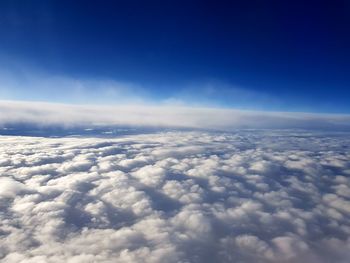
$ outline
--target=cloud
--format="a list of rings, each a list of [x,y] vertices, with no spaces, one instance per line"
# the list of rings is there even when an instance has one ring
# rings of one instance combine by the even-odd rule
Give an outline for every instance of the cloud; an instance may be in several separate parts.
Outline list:
[[[0,64],[0,80],[1,82],[0,91],[2,98],[11,99],[26,99],[42,101],[51,101],[58,102],[83,103],[92,102],[96,104],[101,104],[114,102],[123,103],[141,103],[150,96],[146,89],[137,84],[109,79],[79,78],[74,78],[69,76],[49,74],[37,69],[33,64],[28,65],[22,62],[18,64],[12,59],[6,59],[7,63]],[[33,68],[33,70],[28,70],[28,68]]]
[[[0,101],[0,125],[6,128],[6,125],[22,123],[46,126],[72,127],[77,126],[95,126],[112,125],[145,127],[164,127],[193,128],[219,130],[231,130],[237,128],[299,128],[303,129],[316,128],[320,128],[332,130],[339,130],[350,129],[350,115],[340,115],[301,113],[273,112],[246,111],[230,109],[208,108],[198,108],[171,106],[131,105],[107,106],[78,105],[58,104],[38,102],[28,102]]]
[[[161,132],[144,135],[131,135],[118,138],[92,138],[76,137],[53,138],[6,136],[0,136],[0,258],[2,262],[226,262],[294,263],[298,262],[323,263],[329,262],[342,263],[348,262],[350,247],[350,153],[348,149],[350,138],[346,133],[279,131],[254,131],[219,132]]]
[[[0,196],[4,198],[9,197],[14,197],[21,192],[27,188],[23,184],[17,181],[7,177],[3,178],[0,178],[0,182],[1,186],[0,191]]]

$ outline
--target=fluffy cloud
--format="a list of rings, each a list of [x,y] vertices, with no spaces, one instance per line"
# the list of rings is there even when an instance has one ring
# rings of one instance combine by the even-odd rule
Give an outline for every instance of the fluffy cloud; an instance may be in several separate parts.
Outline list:
[[[257,262],[266,263],[289,262],[346,263],[350,256],[350,136],[344,133],[340,134],[281,131],[238,131],[234,133],[195,132],[167,132],[143,135],[133,135],[117,138],[52,138],[5,136],[0,137],[0,256],[2,262],[233,262]]]

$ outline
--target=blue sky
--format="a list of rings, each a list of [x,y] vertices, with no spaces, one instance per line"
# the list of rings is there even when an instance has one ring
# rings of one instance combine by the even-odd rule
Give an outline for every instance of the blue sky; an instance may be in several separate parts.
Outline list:
[[[139,102],[154,104],[184,104],[192,106],[199,105],[257,110],[350,113],[350,73],[350,1],[275,1],[39,1],[21,1],[5,0],[0,2],[0,99],[23,100],[37,100],[50,102],[112,104]]]

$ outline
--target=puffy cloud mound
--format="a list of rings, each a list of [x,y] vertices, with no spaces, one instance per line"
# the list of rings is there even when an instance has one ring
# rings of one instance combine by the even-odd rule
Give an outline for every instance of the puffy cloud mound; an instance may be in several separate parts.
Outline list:
[[[0,257],[1,262],[188,262],[251,262],[264,263],[291,262],[335,263],[348,262],[350,254],[350,136],[345,133],[332,134],[284,131],[239,131],[234,133],[174,132],[127,136],[114,139],[106,138],[49,138],[6,136],[0,137]]]

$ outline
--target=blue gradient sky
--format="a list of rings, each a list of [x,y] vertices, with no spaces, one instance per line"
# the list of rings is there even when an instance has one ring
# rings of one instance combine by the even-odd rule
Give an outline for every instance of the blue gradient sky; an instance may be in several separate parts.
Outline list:
[[[0,2],[0,99],[23,100],[41,100],[50,102],[112,104],[135,102],[158,104],[169,104],[204,105],[234,108],[268,110],[350,113],[350,1],[132,1],[26,1],[4,0]]]

